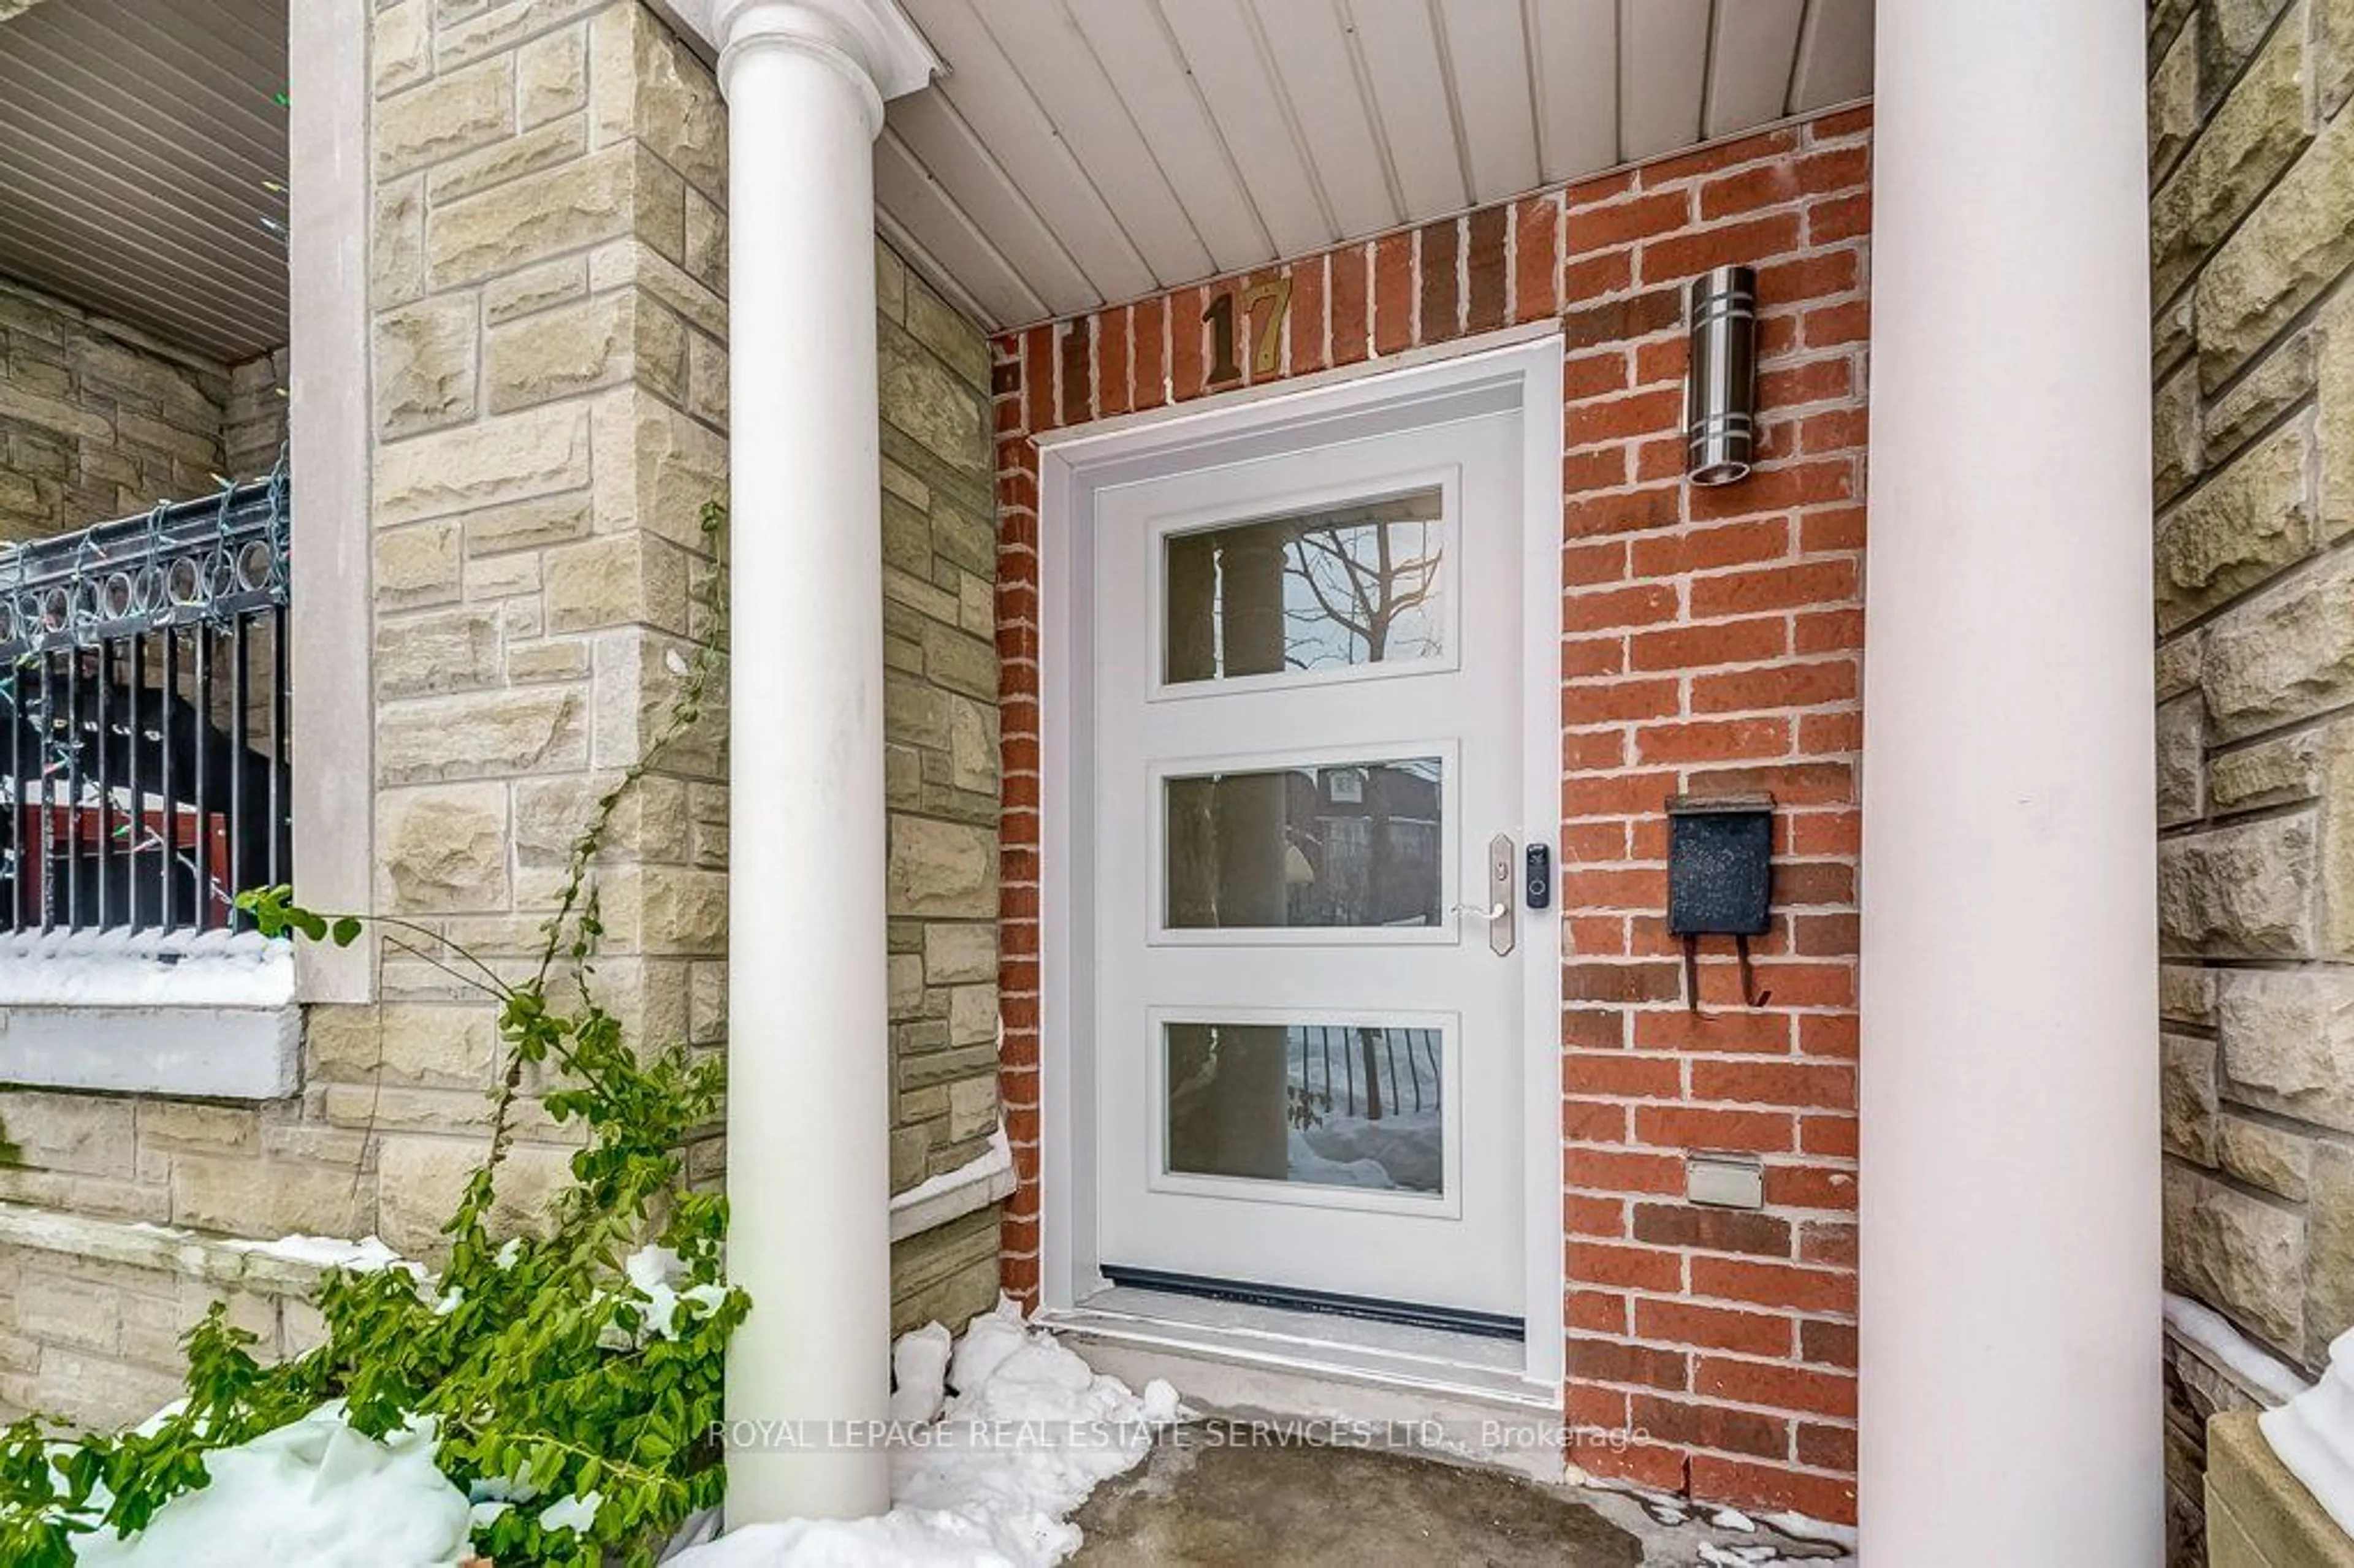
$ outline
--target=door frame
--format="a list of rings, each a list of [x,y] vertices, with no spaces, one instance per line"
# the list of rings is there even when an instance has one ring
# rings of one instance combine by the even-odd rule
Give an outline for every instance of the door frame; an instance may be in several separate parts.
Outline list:
[[[1104,1286],[1095,1255],[1097,1175],[1093,1054],[1076,1027],[1094,1017],[1092,865],[1095,805],[1091,747],[1074,747],[1093,715],[1093,499],[1102,489],[1195,469],[1205,455],[1232,463],[1326,440],[1356,439],[1517,408],[1522,429],[1522,842],[1558,846],[1560,832],[1563,347],[1557,323],[1547,322],[1363,365],[1072,429],[1040,438],[1040,1035],[1041,1306],[1068,1309]],[[1557,1393],[1562,1381],[1564,1263],[1559,908],[1522,912],[1523,960],[1524,1380]],[[1348,1319],[1333,1319],[1336,1337],[1350,1333]]]

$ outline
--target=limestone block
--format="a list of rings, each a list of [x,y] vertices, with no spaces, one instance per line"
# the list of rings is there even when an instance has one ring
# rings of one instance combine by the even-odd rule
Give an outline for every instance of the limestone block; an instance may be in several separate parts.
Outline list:
[[[2156,696],[2162,701],[2200,687],[2203,672],[2205,636],[2204,632],[2193,632],[2162,643],[2157,653],[2155,673]]]
[[[2231,83],[2234,75],[2289,0],[2200,0],[2202,108],[2211,108],[2215,98]]]
[[[2338,723],[2325,731],[2319,745],[2323,759],[2321,789],[2324,854],[2320,868],[2324,914],[2323,938],[2327,953],[2338,957],[2354,956],[2354,724]]]
[[[902,815],[891,820],[887,874],[888,907],[895,916],[993,918],[997,897],[997,844],[994,828]]]
[[[643,529],[692,551],[705,550],[701,512],[706,502],[726,497],[727,487],[726,440],[663,400],[632,387],[604,393],[595,403],[594,445],[599,482],[596,497],[596,528],[601,534]]]
[[[445,612],[384,620],[377,624],[375,641],[375,670],[378,692],[391,698],[478,689],[496,683],[501,670],[499,629],[496,615],[478,607]]]
[[[998,695],[999,668],[995,643],[954,629],[952,611],[950,624],[927,623],[922,635],[928,678],[936,685],[976,698],[993,706]]]
[[[2212,1040],[2169,1034],[2161,1038],[2161,1128],[2163,1144],[2169,1152],[2210,1167],[2217,1163],[2217,1045]]]
[[[590,289],[587,259],[577,255],[565,257],[486,281],[482,290],[484,322],[495,326],[585,296]]]
[[[405,914],[445,913],[504,908],[511,897],[507,789],[503,784],[487,783],[390,790],[378,798],[380,851],[395,912]]]
[[[488,338],[485,373],[490,408],[500,413],[637,379],[668,397],[684,399],[686,377],[685,329],[677,317],[634,289],[625,289],[537,313],[529,319],[493,329]]]
[[[2315,827],[2309,812],[2170,838],[2161,842],[2158,853],[2159,927],[2162,950],[2170,954],[2202,953],[2211,956],[2292,957],[2308,954],[2314,949]]]
[[[2225,970],[2218,987],[2218,1026],[2223,1070],[2232,1087],[2232,1097],[2248,1104],[2346,1131],[2354,1131],[2354,969],[2294,971]]]
[[[689,556],[660,537],[635,532],[598,536],[583,543],[551,549],[545,554],[545,603],[548,630],[557,632],[599,630],[644,623],[684,635],[687,629]]]
[[[894,1193],[905,1191],[921,1182],[928,1173],[929,1131],[922,1127],[894,1128],[889,1135],[890,1188]]]
[[[463,1187],[485,1155],[485,1142],[478,1138],[442,1138],[420,1135],[387,1137],[382,1145],[376,1187],[378,1234],[396,1250],[414,1258],[438,1257],[447,1245],[440,1229],[453,1210]],[[529,1143],[517,1143],[500,1168],[497,1200],[490,1222],[497,1234],[517,1234],[543,1224],[547,1198],[568,1179],[567,1150]]]
[[[512,135],[514,114],[514,75],[513,56],[499,56],[439,77],[429,82],[380,101],[370,128],[377,176],[396,176]]]
[[[2211,737],[2218,740],[2236,739],[2317,714],[2354,697],[2354,565],[2334,561],[2326,569],[2299,577],[2227,611],[2210,627],[2201,670]]]
[[[2157,711],[2157,800],[2159,825],[2170,826],[2198,819],[2203,812],[2202,704],[2195,693],[2160,705]]]
[[[2159,56],[2150,79],[2148,98],[2149,142],[2149,167],[2153,178],[2164,175],[2200,126],[2198,86],[2197,20],[2194,15],[2175,36],[2170,45]]]
[[[171,1175],[172,1224],[263,1240],[292,1234],[350,1237],[364,1234],[369,1228],[366,1184],[347,1172],[252,1158],[222,1158],[185,1153],[174,1158]]]
[[[895,1021],[917,1015],[926,996],[924,960],[917,955],[891,955],[887,962],[888,1016]]]
[[[17,1283],[14,1297],[16,1329],[48,1343],[68,1345],[108,1353],[121,1346],[123,1298],[118,1291],[92,1287],[84,1281],[28,1268]]]
[[[2281,1463],[2259,1428],[2256,1412],[2243,1411],[2220,1414],[2208,1427],[2205,1496],[2209,1568],[2354,1568],[2354,1547],[2302,1483]]]
[[[2273,1125],[2226,1111],[2217,1121],[2217,1164],[2229,1174],[2294,1202],[2303,1202],[2309,1197],[2316,1140]]]
[[[997,933],[993,924],[955,924],[933,922],[924,927],[923,973],[934,984],[985,981],[994,983],[998,975]]]
[[[153,1099],[137,1102],[136,1131],[142,1149],[193,1148],[202,1151],[222,1152],[254,1149],[260,1140],[260,1113],[252,1107],[187,1101]]]
[[[2320,119],[2333,118],[2354,96],[2354,0],[2313,0],[2311,71],[2313,78],[2314,112]]]
[[[526,43],[516,52],[519,122],[527,129],[585,108],[588,95],[587,38],[581,26],[560,29]]]
[[[992,1075],[958,1081],[949,1086],[949,1135],[951,1141],[961,1141],[987,1134],[996,1126],[998,1104],[996,1081]]]
[[[2192,965],[2167,964],[2161,966],[2159,982],[2159,1008],[2161,1018],[2197,1024],[2211,1023],[2214,1006],[2214,971]]]
[[[714,76],[642,7],[621,6],[606,10],[592,23],[590,47],[594,100],[591,110],[599,144],[635,136],[645,143],[707,197],[723,200],[726,191],[726,118]]]
[[[2151,205],[2151,236],[2154,296],[2164,299],[2178,288],[2306,143],[2301,29],[2284,28],[2275,32],[2200,132],[2174,173],[2154,193]]]
[[[2320,474],[2318,506],[2321,535],[2332,541],[2354,532],[2354,291],[2346,291],[2327,306],[2317,328],[2319,345],[2316,357],[2317,440]],[[2354,0],[2345,0],[2345,8],[2354,16]],[[2354,214],[2346,220],[2354,228]],[[2346,24],[2354,32],[2354,19]]]
[[[382,98],[424,79],[431,69],[431,0],[402,0],[397,4],[377,6],[375,18],[371,63],[376,96]]]
[[[93,1428],[120,1427],[145,1418],[169,1401],[186,1395],[179,1373],[126,1362],[92,1352],[58,1347],[45,1353],[21,1404],[42,1411],[71,1411],[76,1420]]]
[[[995,984],[990,983],[955,987],[949,991],[949,1040],[958,1046],[995,1042],[997,1028],[997,999]]]
[[[987,337],[920,279],[909,278],[903,322],[910,334],[930,350],[961,379],[985,394],[989,390],[991,375],[990,348]]]
[[[397,609],[451,602],[461,593],[461,528],[455,522],[436,522],[380,532],[374,538],[374,588],[380,607]]]
[[[512,48],[524,40],[610,5],[612,0],[437,0],[435,48],[436,67],[445,72],[484,56]]]
[[[582,488],[588,483],[590,446],[588,411],[576,406],[560,406],[521,412],[399,442],[379,449],[376,466],[376,512],[379,524],[408,522]]]
[[[2200,1299],[2218,1304],[2271,1345],[2293,1347],[2303,1343],[2303,1266],[2306,1245],[2306,1222],[2293,1212],[2246,1194],[2186,1167],[2169,1165],[2165,1173],[2165,1256],[2168,1274]]]
[[[0,1125],[22,1151],[23,1165],[33,1170],[126,1180],[134,1174],[135,1152],[134,1103],[129,1100],[28,1090],[0,1092]]]
[[[631,143],[622,143],[433,208],[428,217],[425,238],[429,283],[437,291],[511,271],[629,231],[635,221],[644,167],[652,157]]]
[[[2307,493],[2310,444],[2308,420],[2289,423],[2213,476],[2158,524],[2156,546],[2156,609],[2160,631],[2169,631],[2269,577],[2307,551],[2313,540],[2313,516]]]
[[[376,759],[379,779],[386,785],[578,769],[588,761],[587,702],[577,686],[521,688],[392,704],[380,709]]]
[[[517,136],[504,137],[479,149],[433,165],[425,175],[429,204],[435,206],[489,189],[526,175],[568,164],[583,155],[587,149],[588,131],[585,117],[578,114],[540,126]]]
[[[2201,450],[2219,454],[2231,451],[2260,433],[2313,391],[2316,375],[2316,333],[2294,333],[2250,367],[2244,376],[2206,407],[2201,420]]]
[[[2354,117],[2340,116],[2330,122],[2201,270],[2196,291],[2195,319],[2202,386],[2218,387],[2354,262],[2354,225],[2347,222],[2347,193],[2354,187]]]
[[[530,499],[468,514],[463,521],[465,554],[470,557],[516,550],[535,549],[586,537],[592,526],[590,497],[585,491],[567,494]]]
[[[2325,750],[2316,732],[2304,731],[2214,757],[2207,767],[2206,782],[2209,808],[2220,813],[2290,804],[2315,798],[2321,789]]]
[[[885,422],[907,435],[951,468],[977,474],[985,472],[990,458],[986,403],[981,394],[960,379],[904,331],[886,323],[879,328],[881,406]]]
[[[726,952],[727,923],[727,883],[725,874],[683,866],[649,864],[640,868],[642,904],[641,951],[716,957]]]
[[[2306,1207],[2311,1239],[2306,1271],[2304,1360],[2310,1365],[2323,1365],[2329,1343],[2354,1323],[2354,1150],[2332,1141],[2315,1145],[2310,1177],[2310,1201]]]
[[[375,186],[369,254],[371,303],[378,309],[416,299],[423,291],[425,205],[422,175]],[[423,5],[428,0],[409,0],[407,9]]]

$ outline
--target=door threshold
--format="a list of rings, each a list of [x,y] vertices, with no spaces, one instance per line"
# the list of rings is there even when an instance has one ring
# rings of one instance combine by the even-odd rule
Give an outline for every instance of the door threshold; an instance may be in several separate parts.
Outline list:
[[[1552,1483],[1563,1477],[1562,1391],[1527,1380],[1522,1344],[1487,1335],[1117,1286],[1097,1292],[1075,1307],[1041,1310],[1036,1318],[1093,1366],[1138,1386],[1154,1377],[1165,1379],[1197,1410],[1214,1416],[1273,1422],[1293,1439],[1413,1449],[1441,1457],[1503,1468]]]

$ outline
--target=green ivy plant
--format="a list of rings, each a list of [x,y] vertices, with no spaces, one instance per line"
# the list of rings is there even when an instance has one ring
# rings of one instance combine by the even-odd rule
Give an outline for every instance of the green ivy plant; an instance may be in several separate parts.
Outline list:
[[[0,1563],[52,1568],[74,1563],[74,1538],[95,1531],[138,1531],[173,1498],[207,1484],[205,1458],[340,1399],[351,1426],[373,1437],[430,1421],[440,1470],[490,1509],[478,1510],[473,1549],[501,1564],[648,1564],[685,1517],[718,1500],[724,1476],[713,1434],[721,1414],[724,1345],[751,1305],[723,1276],[726,1200],[687,1186],[683,1148],[719,1116],[723,1066],[680,1045],[640,1050],[596,998],[592,977],[602,927],[592,870],[621,804],[651,767],[703,716],[726,642],[725,575],[715,569],[701,598],[706,621],[666,716],[638,762],[601,796],[570,850],[566,878],[535,960],[516,982],[427,927],[397,919],[310,911],[285,886],[240,894],[238,902],[261,933],[347,945],[373,926],[388,944],[435,965],[494,1001],[504,1053],[489,1144],[447,1224],[449,1263],[430,1284],[416,1267],[329,1271],[316,1296],[326,1337],[308,1353],[265,1366],[218,1303],[185,1338],[189,1368],[184,1405],[128,1433],[67,1436],[58,1422],[29,1416],[0,1430]],[[545,1111],[587,1134],[541,1229],[500,1239],[491,1230],[498,1172],[513,1142],[513,1110],[528,1068],[541,1065],[553,1086],[540,1097]],[[629,1279],[626,1260],[650,1244],[677,1256],[675,1287],[650,1292]],[[587,1524],[549,1529],[540,1519],[550,1503],[595,1499]],[[704,507],[702,527],[716,559],[726,511],[716,501]]]

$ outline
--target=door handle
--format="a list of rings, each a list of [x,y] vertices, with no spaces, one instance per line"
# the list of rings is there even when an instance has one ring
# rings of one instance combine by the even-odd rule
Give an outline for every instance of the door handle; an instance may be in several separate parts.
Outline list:
[[[1518,885],[1514,840],[1510,834],[1499,833],[1490,840],[1487,853],[1487,905],[1457,904],[1455,913],[1476,916],[1488,921],[1489,947],[1497,957],[1508,957],[1515,947]]]

